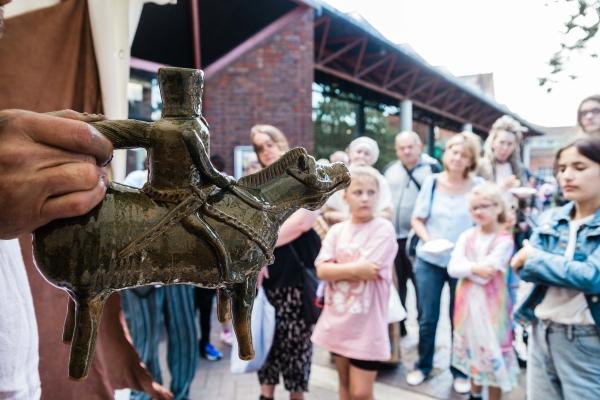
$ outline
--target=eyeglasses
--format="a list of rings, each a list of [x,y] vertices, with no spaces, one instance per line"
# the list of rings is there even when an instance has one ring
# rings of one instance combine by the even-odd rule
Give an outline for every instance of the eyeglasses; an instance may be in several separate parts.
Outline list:
[[[482,204],[469,207],[470,211],[475,212],[479,210],[483,210],[484,211],[496,206],[498,204],[496,203],[492,203],[488,204]]]
[[[579,116],[580,118],[586,116],[588,115],[586,114],[590,114],[595,117],[596,116],[600,115],[600,108],[591,108],[593,109],[585,110],[580,110],[579,112]]]

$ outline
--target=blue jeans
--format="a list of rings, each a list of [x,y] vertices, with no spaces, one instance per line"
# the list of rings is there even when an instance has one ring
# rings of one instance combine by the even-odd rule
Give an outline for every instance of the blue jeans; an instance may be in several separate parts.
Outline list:
[[[527,371],[527,380],[528,394],[527,399],[532,400],[577,399],[581,400],[590,399],[600,399],[600,364],[598,360],[600,356],[600,335],[597,328],[593,325],[566,325],[545,321],[534,321],[529,344],[529,351]]]
[[[444,285],[447,281],[450,291],[450,297],[449,314],[453,330],[453,318],[455,291],[457,280],[449,276],[445,267],[440,267],[425,261],[417,257],[415,265],[415,275],[416,283],[417,301],[420,306],[419,313],[419,341],[418,348],[419,358],[415,366],[418,369],[428,376],[433,367],[433,361],[435,346],[436,331],[440,313],[441,294]],[[465,377],[462,372],[451,366],[451,372],[454,378]]]

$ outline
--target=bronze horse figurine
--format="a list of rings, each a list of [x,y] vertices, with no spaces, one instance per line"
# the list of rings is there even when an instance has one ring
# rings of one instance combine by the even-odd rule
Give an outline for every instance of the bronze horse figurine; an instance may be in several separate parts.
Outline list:
[[[203,75],[198,69],[162,68],[158,73],[163,105],[161,119],[151,123],[133,120],[96,122],[92,124],[118,148],[145,147],[149,157],[149,182],[140,190],[112,183],[103,201],[89,213],[79,217],[54,221],[34,232],[34,253],[38,268],[49,282],[67,291],[70,297],[62,340],[71,343],[69,375],[77,380],[85,377],[94,352],[95,339],[104,302],[113,291],[153,284],[194,284],[199,286],[217,288],[218,319],[225,321],[233,311],[233,324],[239,344],[239,358],[248,359],[254,356],[249,324],[258,270],[273,261],[273,249],[281,223],[298,208],[319,209],[332,193],[347,186],[351,177],[343,164],[319,165],[301,148],[292,149],[268,168],[237,181],[218,172],[210,162],[208,125],[201,115]]]
[[[71,342],[69,374],[76,379],[84,378],[93,355],[96,333],[105,300],[115,291],[150,284],[193,284],[204,287],[218,288],[218,316],[221,321],[228,319],[231,301],[234,331],[238,340],[240,358],[249,359],[254,356],[250,328],[250,315],[256,288],[257,275],[261,267],[272,262],[272,254],[280,224],[298,208],[319,209],[332,193],[349,185],[350,175],[342,163],[320,165],[301,148],[291,150],[275,163],[259,172],[240,179],[238,184],[255,192],[274,207],[266,212],[252,207],[227,190],[214,188],[201,210],[207,221],[226,241],[232,257],[233,280],[223,281],[220,274],[219,262],[210,245],[180,223],[170,226],[168,232],[149,241],[139,252],[123,257],[119,256],[119,250],[125,248],[134,239],[157,224],[174,207],[169,203],[157,202],[139,190],[112,183],[103,202],[85,216],[56,221],[37,230],[34,236],[34,253],[38,268],[50,283],[67,291],[70,297],[63,337],[64,341]]]

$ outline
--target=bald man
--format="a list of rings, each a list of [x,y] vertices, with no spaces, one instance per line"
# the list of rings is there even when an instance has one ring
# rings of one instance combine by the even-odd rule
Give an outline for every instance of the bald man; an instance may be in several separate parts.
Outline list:
[[[423,145],[418,133],[410,131],[404,131],[396,135],[395,142],[396,153],[398,160],[388,166],[384,174],[390,188],[392,199],[394,216],[392,221],[396,230],[397,240],[399,246],[395,261],[395,265],[398,282],[398,289],[402,304],[405,305],[407,293],[407,283],[410,278],[414,284],[414,276],[412,264],[406,253],[406,241],[411,228],[410,221],[420,187],[426,176],[441,170],[439,163],[434,158],[422,153]],[[401,335],[405,337],[406,333],[405,323],[401,321]]]

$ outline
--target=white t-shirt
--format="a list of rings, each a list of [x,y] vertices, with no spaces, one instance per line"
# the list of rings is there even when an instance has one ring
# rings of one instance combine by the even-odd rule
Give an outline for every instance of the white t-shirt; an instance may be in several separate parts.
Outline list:
[[[502,163],[497,163],[495,168],[496,172],[496,184],[502,186],[507,179],[514,175],[511,164],[509,162],[506,162]]]
[[[0,399],[28,400],[40,398],[40,380],[38,370],[38,340],[37,327],[30,287],[23,262],[19,244],[17,240],[4,241],[0,239]]]
[[[575,289],[553,287],[549,287],[542,302],[535,308],[535,315],[538,319],[549,320],[554,322],[568,325],[577,324],[593,325],[594,321],[583,293]],[[591,221],[593,214],[591,216],[577,220],[570,221],[569,226],[569,239],[564,255],[566,259],[572,260],[574,255],[577,236],[578,231],[581,226]]]

